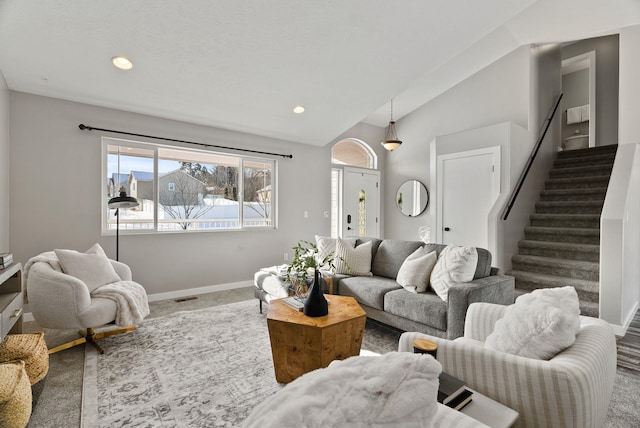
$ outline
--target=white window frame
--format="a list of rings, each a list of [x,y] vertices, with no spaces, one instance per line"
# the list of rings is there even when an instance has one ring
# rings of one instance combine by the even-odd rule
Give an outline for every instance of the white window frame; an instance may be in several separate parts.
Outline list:
[[[108,146],[112,145],[121,146],[126,146],[148,150],[152,150],[154,155],[154,182],[153,189],[154,199],[153,228],[137,230],[120,228],[119,234],[152,234],[185,233],[228,232],[253,230],[278,230],[278,163],[276,159],[252,157],[235,154],[177,146],[158,144],[106,137],[102,137],[102,163],[100,180],[101,184],[101,230],[101,236],[115,235],[115,230],[109,229],[108,218],[108,190],[104,183],[108,173]],[[238,158],[238,222],[239,226],[234,228],[226,228],[186,230],[160,230],[158,226],[159,205],[158,200],[159,191],[158,154],[159,149],[181,150],[185,152],[213,154],[228,157]],[[267,226],[244,226],[244,162],[258,162],[271,164],[271,224]]]

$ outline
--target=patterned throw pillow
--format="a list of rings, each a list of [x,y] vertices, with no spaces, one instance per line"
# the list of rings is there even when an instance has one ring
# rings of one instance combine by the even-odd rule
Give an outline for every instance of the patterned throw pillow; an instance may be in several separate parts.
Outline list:
[[[319,264],[328,256],[333,253],[335,258],[336,253],[336,249],[337,239],[325,236],[315,235],[316,245],[318,249],[318,253],[316,257]],[[356,243],[356,238],[348,238],[344,240],[351,248],[354,248]],[[322,270],[331,270],[330,266],[321,265],[323,266],[318,266]]]
[[[425,292],[429,285],[429,281],[431,273],[438,259],[436,251],[428,252],[422,246],[413,253],[407,257],[399,269],[396,281],[405,289],[413,293]]]
[[[369,241],[354,248],[345,240],[338,238],[336,245],[336,257],[334,261],[337,274],[345,274],[353,276],[372,276],[371,269],[371,264],[372,242]]]
[[[456,284],[467,282],[473,280],[478,260],[478,255],[475,247],[466,247],[462,246],[448,245],[440,254],[437,262],[431,273],[430,282],[431,286],[439,297],[446,302],[448,299],[448,292],[449,288]]]

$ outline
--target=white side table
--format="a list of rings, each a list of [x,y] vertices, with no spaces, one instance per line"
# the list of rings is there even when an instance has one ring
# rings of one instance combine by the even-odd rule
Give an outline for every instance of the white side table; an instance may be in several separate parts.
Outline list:
[[[483,423],[488,426],[494,428],[507,428],[512,426],[517,420],[519,416],[518,412],[476,391],[470,389],[473,393],[472,401],[460,410],[464,414]]]

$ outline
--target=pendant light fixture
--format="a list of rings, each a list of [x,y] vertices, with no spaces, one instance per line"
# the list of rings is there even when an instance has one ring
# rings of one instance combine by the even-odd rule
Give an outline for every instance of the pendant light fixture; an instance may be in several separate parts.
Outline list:
[[[386,134],[385,139],[381,143],[384,148],[389,151],[392,151],[398,148],[402,143],[398,138],[395,128],[395,122],[393,119],[393,100],[391,100],[391,113],[389,125]]]

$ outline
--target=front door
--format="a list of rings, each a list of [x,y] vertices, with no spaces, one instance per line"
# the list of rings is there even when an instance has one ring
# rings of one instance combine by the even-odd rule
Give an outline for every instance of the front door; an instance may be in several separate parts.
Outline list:
[[[379,187],[380,175],[379,171],[356,168],[350,168],[344,167],[344,180],[342,224],[342,237],[372,237],[379,238],[380,234],[379,220],[380,204],[380,189]]]

